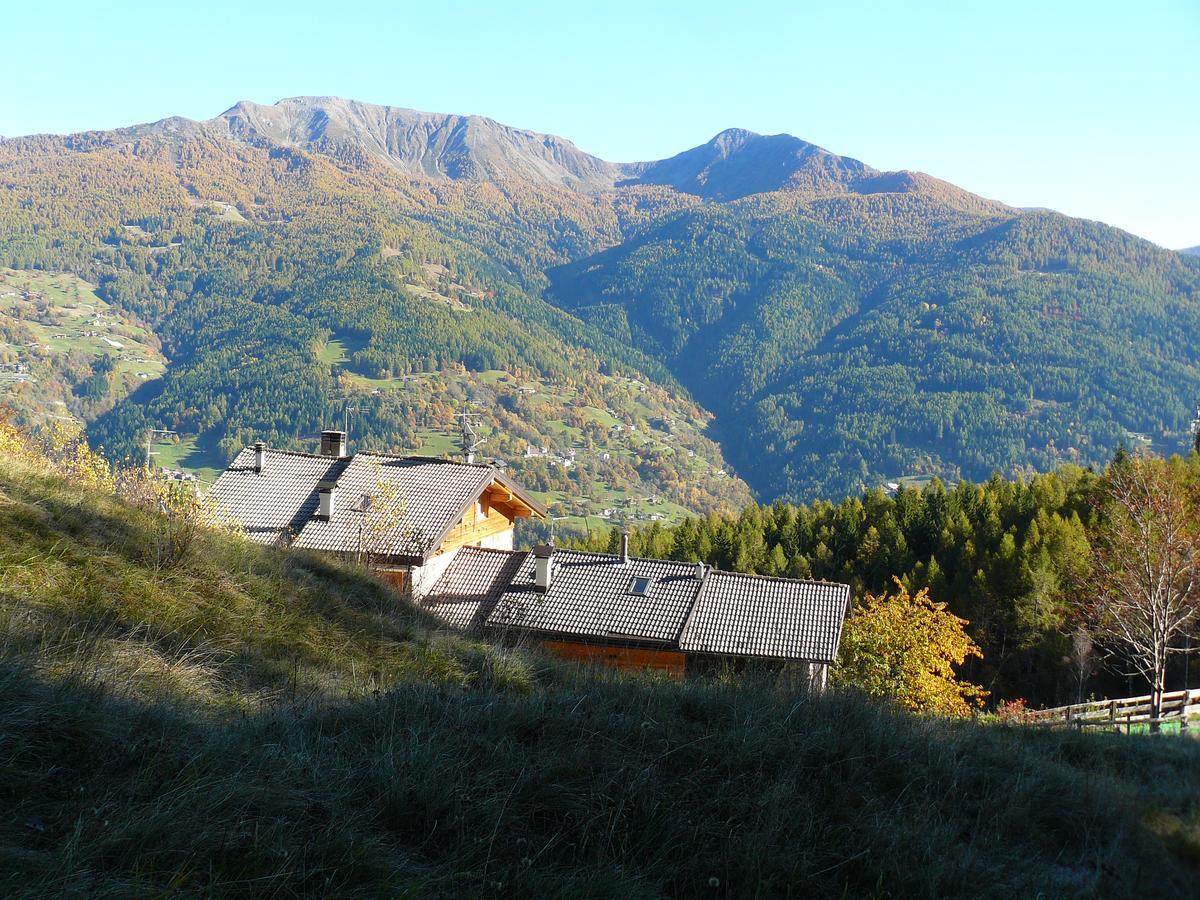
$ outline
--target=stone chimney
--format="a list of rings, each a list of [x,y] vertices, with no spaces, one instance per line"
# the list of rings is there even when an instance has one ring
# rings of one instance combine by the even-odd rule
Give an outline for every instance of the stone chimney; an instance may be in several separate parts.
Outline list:
[[[621,533],[620,546],[620,555],[622,564],[628,565],[630,561],[629,547],[630,539],[630,535],[628,531],[623,529]]]
[[[325,521],[330,521],[335,512],[336,482],[328,481],[322,481],[317,486],[319,498],[319,509],[316,517]]]
[[[347,457],[347,435],[345,431],[331,430],[326,430],[321,433],[320,455],[338,458]]]
[[[534,582],[537,589],[544,592],[550,589],[552,581],[552,565],[554,548],[549,545],[543,544],[535,547],[532,552],[534,557]]]
[[[254,446],[254,472],[261,474],[265,468],[265,464],[266,444],[262,441],[257,441]]]

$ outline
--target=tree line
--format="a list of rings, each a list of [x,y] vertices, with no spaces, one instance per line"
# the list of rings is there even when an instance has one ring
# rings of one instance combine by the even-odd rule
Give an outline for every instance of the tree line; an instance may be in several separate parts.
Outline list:
[[[960,674],[985,688],[996,702],[1021,698],[1036,706],[1076,702],[1091,695],[1126,696],[1154,688],[1200,686],[1200,670],[1185,653],[1195,635],[1200,557],[1200,454],[1169,459],[1121,452],[1102,472],[1071,465],[1026,479],[991,478],[981,483],[961,482],[949,489],[937,480],[921,489],[902,487],[891,496],[878,489],[834,503],[750,505],[737,514],[694,517],[676,526],[653,525],[633,530],[630,543],[634,554],[706,562],[723,569],[766,575],[838,581],[850,584],[855,598],[887,595],[896,579],[907,593],[928,592],[928,598],[967,622],[966,631],[983,655],[966,657]],[[1139,579],[1139,566],[1147,556],[1162,560],[1179,589],[1167,595]],[[620,533],[615,529],[576,542],[596,551],[616,552]],[[1169,530],[1169,538],[1139,538],[1148,528]],[[1160,613],[1174,623],[1170,630],[1155,624]],[[1155,609],[1155,602],[1168,604],[1170,613]],[[1159,520],[1170,515],[1170,529]]]

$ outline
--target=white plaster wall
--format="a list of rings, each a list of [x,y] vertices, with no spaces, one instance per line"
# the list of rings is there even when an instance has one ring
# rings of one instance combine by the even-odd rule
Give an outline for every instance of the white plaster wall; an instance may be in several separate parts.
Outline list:
[[[459,551],[456,549],[431,558],[424,566],[411,568],[411,581],[412,595],[415,600],[421,600],[441,576]]]
[[[512,551],[511,550],[515,549],[515,529],[508,529],[504,531],[484,539],[479,542],[479,546],[486,548]]]

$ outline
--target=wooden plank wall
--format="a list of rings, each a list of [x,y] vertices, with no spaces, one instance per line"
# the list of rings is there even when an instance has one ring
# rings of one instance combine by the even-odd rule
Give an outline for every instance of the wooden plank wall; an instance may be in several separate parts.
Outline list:
[[[516,516],[508,505],[503,503],[493,503],[490,495],[486,493],[481,499],[482,515],[478,505],[473,504],[467,511],[463,518],[448,534],[438,549],[439,553],[449,552],[460,547],[471,545],[514,528]]]
[[[624,647],[599,644],[590,644],[562,641],[543,641],[543,646],[556,655],[575,662],[606,665],[625,670],[651,670],[668,672],[680,677],[684,676],[686,659],[684,653],[679,651]]]

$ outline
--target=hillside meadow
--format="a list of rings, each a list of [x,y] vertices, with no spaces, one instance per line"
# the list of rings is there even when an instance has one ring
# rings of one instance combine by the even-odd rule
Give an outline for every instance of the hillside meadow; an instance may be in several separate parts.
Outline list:
[[[0,892],[7,896],[251,895],[656,897],[661,896],[1185,896],[1200,873],[1200,745],[1191,740],[1029,731],[1000,725],[909,716],[847,694],[811,699],[754,683],[672,682],[565,668],[528,649],[507,650],[440,631],[363,571],[202,529],[181,538],[168,518],[0,456],[0,803]]]

